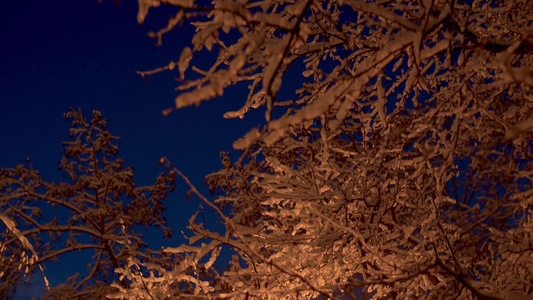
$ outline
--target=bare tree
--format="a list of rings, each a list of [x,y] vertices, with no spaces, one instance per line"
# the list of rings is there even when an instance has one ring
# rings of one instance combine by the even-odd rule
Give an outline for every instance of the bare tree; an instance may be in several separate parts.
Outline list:
[[[156,275],[149,278],[140,274],[128,278],[137,284],[149,279],[154,295],[180,294],[179,284],[189,284],[197,288],[180,291],[200,297],[247,299],[295,299],[316,297],[331,298],[351,296],[355,298],[496,299],[533,296],[532,187],[531,130],[533,126],[533,68],[533,5],[528,1],[442,0],[398,1],[347,0],[343,1],[244,1],[216,0],[206,7],[194,1],[140,1],[138,20],[142,24],[150,7],[165,4],[180,8],[163,29],[148,34],[162,42],[163,35],[185,21],[192,21],[197,30],[190,47],[183,49],[179,61],[154,70],[139,72],[142,76],[177,68],[181,79],[176,105],[163,113],[222,95],[226,87],[248,81],[249,96],[240,110],[224,114],[227,118],[242,117],[251,109],[266,107],[265,123],[234,143],[234,148],[243,150],[243,155],[233,162],[224,154],[224,169],[206,178],[218,196],[214,204],[197,192],[193,185],[174,167],[206,205],[212,208],[226,224],[225,234],[210,230],[192,218],[189,227],[195,234],[189,244],[165,250],[188,257],[170,270],[148,266]],[[222,245],[231,245],[237,254],[226,271],[213,266]],[[218,57],[206,71],[191,65],[200,54]],[[122,288],[114,297],[121,298],[129,290]],[[186,80],[191,71],[198,73],[192,80]],[[292,99],[281,92],[294,92]],[[209,269],[210,276],[199,274]]]
[[[118,149],[112,142],[117,138],[107,131],[107,122],[97,110],[93,112],[92,119],[88,122],[79,110],[72,110],[65,115],[72,123],[70,130],[71,140],[64,143],[65,154],[59,166],[67,181],[58,183],[44,181],[38,171],[29,163],[0,171],[0,211],[16,225],[17,232],[33,246],[36,255],[26,254],[27,250],[21,243],[21,238],[10,231],[1,234],[0,244],[2,252],[0,295],[4,298],[12,297],[22,270],[27,269],[30,274],[37,265],[45,265],[50,261],[59,261],[62,254],[75,251],[81,251],[80,255],[93,257],[87,269],[79,268],[86,275],[74,274],[64,283],[50,289],[46,297],[51,299],[75,297],[92,298],[101,298],[112,291],[110,284],[118,279],[115,270],[128,264],[132,257],[145,261],[152,261],[157,258],[145,250],[146,246],[142,234],[133,231],[138,226],[154,226],[162,229],[165,237],[170,237],[172,232],[166,225],[166,221],[162,214],[165,209],[163,200],[174,187],[174,173],[161,174],[152,186],[135,187],[133,167],[123,167],[124,161],[117,157]],[[119,283],[126,288],[127,283],[123,278]]]
[[[73,128],[73,136],[90,136],[67,144],[66,154],[76,162],[63,161],[62,167],[75,184],[45,184],[30,166],[2,171],[2,209],[42,255],[39,259],[55,257],[64,249],[92,248],[102,255],[89,274],[115,268],[120,278],[109,288],[110,274],[104,273],[67,285],[75,293],[82,286],[105,287],[109,298],[221,298],[250,299],[351,298],[496,299],[531,298],[533,294],[532,156],[533,70],[533,5],[526,1],[450,0],[237,1],[215,0],[207,6],[191,0],[139,0],[138,22],[143,23],[150,8],[164,4],[179,8],[163,30],[148,33],[161,43],[164,34],[189,21],[198,29],[189,46],[182,50],[179,61],[154,70],[138,72],[143,76],[177,68],[181,82],[175,106],[164,113],[220,96],[228,86],[248,82],[249,95],[240,110],[226,113],[226,118],[244,117],[250,109],[265,108],[265,123],[234,143],[234,148],[244,150],[241,157],[233,161],[224,153],[222,170],[206,178],[218,199],[209,202],[166,158],[161,162],[185,180],[193,193],[218,214],[226,228],[221,232],[205,227],[192,215],[190,244],[164,249],[154,261],[142,251],[142,239],[132,231],[133,224],[163,225],[163,220],[147,212],[161,212],[159,201],[165,192],[136,192],[120,162],[107,160],[117,149],[109,144],[112,137],[95,128],[103,121],[97,112],[91,124],[79,120]],[[50,219],[40,223],[35,199],[46,200],[74,212],[67,226]],[[68,235],[67,244],[58,248],[38,240],[40,232]],[[226,270],[216,265],[223,245],[232,247],[236,253]],[[12,231],[1,251],[17,254],[22,251]],[[204,71],[194,63],[209,51],[215,62]],[[5,256],[6,266],[25,266],[24,255]],[[76,230],[98,241],[90,244],[68,233]],[[162,176],[156,185],[158,191],[167,191],[169,178]],[[116,199],[121,193],[129,197],[133,206],[123,205]],[[95,266],[105,261],[107,268]],[[16,274],[7,269],[2,274]]]

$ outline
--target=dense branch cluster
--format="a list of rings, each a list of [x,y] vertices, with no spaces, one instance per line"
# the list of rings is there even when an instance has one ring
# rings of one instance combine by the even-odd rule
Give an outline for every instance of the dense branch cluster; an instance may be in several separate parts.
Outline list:
[[[2,256],[0,290],[1,298],[7,298],[13,295],[23,267],[29,274],[38,265],[51,261],[60,261],[62,254],[75,251],[83,251],[83,255],[93,258],[86,270],[82,268],[64,283],[51,289],[46,296],[51,299],[70,297],[101,298],[113,291],[110,285],[116,278],[114,270],[125,265],[132,256],[149,262],[155,260],[145,249],[146,245],[141,234],[134,232],[134,226],[155,226],[163,229],[165,236],[170,238],[172,231],[165,226],[166,221],[162,214],[165,209],[162,201],[174,187],[174,174],[160,175],[153,186],[135,187],[132,167],[123,168],[123,160],[114,157],[118,154],[118,147],[111,142],[116,138],[107,131],[107,122],[97,110],[89,123],[79,110],[72,110],[65,116],[73,122],[70,131],[71,140],[64,143],[65,154],[59,167],[69,181],[57,183],[44,181],[38,171],[33,169],[31,163],[0,171],[0,210],[3,215],[16,223],[16,228],[35,250],[35,255],[31,255],[19,237],[10,229],[0,234]],[[125,288],[127,282],[121,281]]]
[[[100,242],[93,247],[107,257],[120,276],[108,298],[149,299],[183,298],[204,299],[347,299],[511,299],[533,294],[533,246],[532,193],[533,165],[531,143],[533,124],[533,5],[527,1],[450,0],[386,1],[356,0],[330,1],[302,0],[275,0],[253,1],[215,0],[207,6],[192,0],[139,0],[139,23],[150,17],[149,9],[163,4],[179,8],[165,28],[148,34],[161,42],[165,34],[187,21],[197,28],[190,46],[183,49],[178,61],[157,69],[139,72],[142,76],[177,68],[180,79],[175,105],[163,113],[221,96],[227,87],[245,82],[250,92],[241,109],[225,113],[226,118],[243,118],[250,109],[265,109],[265,125],[252,129],[233,146],[243,153],[236,161],[222,152],[223,169],[205,178],[217,200],[209,201],[165,157],[160,162],[184,179],[206,207],[212,208],[226,227],[222,231],[208,228],[191,216],[189,228],[193,233],[187,245],[164,249],[151,260],[142,250],[142,239],[130,230],[134,223],[164,226],[160,215],[169,177],[160,177],[155,187],[160,193],[132,188],[131,174],[106,156],[95,158],[93,149],[116,155],[116,149],[110,145],[111,136],[101,134],[85,147],[82,137],[67,145],[66,154],[82,162],[83,167],[64,161],[62,167],[77,185],[44,186],[36,172],[26,166],[2,172],[2,176],[16,181],[2,186],[2,200],[11,218],[19,218],[23,234],[47,232],[47,228],[67,232],[79,228]],[[37,222],[38,210],[26,202],[36,198],[63,205],[74,212],[70,225]],[[134,211],[147,213],[129,218],[131,210],[117,202],[119,193],[133,199]],[[226,269],[219,253],[226,246],[235,252]],[[206,70],[196,63],[199,56],[217,58]],[[83,246],[74,236],[65,248]],[[90,134],[75,125],[73,135]],[[35,239],[31,241],[39,249],[49,247]],[[101,124],[96,113],[91,124]],[[133,252],[123,253],[130,243]]]
[[[379,298],[502,298],[533,293],[531,199],[531,126],[532,100],[533,6],[523,1],[306,1],[214,1],[212,7],[202,7],[195,2],[161,1],[181,8],[176,18],[195,18],[197,31],[190,48],[184,49],[178,62],[153,71],[141,72],[142,76],[178,66],[181,78],[186,80],[190,63],[205,50],[217,54],[217,61],[205,71],[193,65],[194,79],[183,81],[173,109],[195,104],[222,95],[225,87],[248,81],[249,95],[242,109],[224,114],[227,118],[242,117],[251,109],[266,107],[266,123],[233,144],[245,154],[232,164],[226,156],[223,170],[206,177],[213,191],[219,195],[215,203],[227,230],[224,236],[191,221],[190,229],[196,232],[192,245],[202,237],[211,242],[208,247],[178,248],[184,255],[203,256],[223,245],[230,245],[239,253],[227,271],[217,271],[214,281],[224,281],[230,289],[225,291],[211,285],[195,290],[194,294],[224,298],[290,299],[345,296]],[[142,1],[145,9],[140,11],[139,20],[144,20],[150,6],[160,1]],[[174,18],[166,28],[152,36],[160,38],[179,23]],[[300,80],[292,79],[291,69],[303,69]],[[189,281],[184,277],[173,277],[172,282]],[[292,100],[283,91],[295,92]]]

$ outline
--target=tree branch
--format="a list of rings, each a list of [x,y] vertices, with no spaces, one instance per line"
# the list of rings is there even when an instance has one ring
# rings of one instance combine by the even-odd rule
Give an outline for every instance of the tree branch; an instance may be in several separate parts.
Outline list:
[[[327,299],[333,299],[328,293],[322,290],[317,287],[306,278],[302,275],[283,266],[275,261],[271,258],[266,258],[254,249],[246,242],[244,238],[239,231],[235,230],[235,226],[232,220],[225,216],[223,212],[215,205],[202,195],[184,174],[179,171],[176,167],[173,167],[173,171],[175,171],[186,183],[190,188],[192,192],[200,198],[203,202],[214,210],[224,221],[228,226],[232,234],[235,234],[238,238],[254,256],[258,258],[265,263],[273,266],[277,269],[286,274],[299,279],[311,288],[311,289]],[[172,163],[165,157],[160,160],[165,161],[168,166],[172,166]]]

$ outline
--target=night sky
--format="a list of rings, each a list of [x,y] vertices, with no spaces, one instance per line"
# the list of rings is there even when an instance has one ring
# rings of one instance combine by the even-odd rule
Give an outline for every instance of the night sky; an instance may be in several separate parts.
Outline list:
[[[162,110],[173,106],[177,73],[167,72],[147,77],[145,82],[135,71],[152,69],[166,65],[171,60],[177,61],[183,47],[188,46],[193,30],[189,25],[164,37],[162,46],[156,48],[156,40],[147,37],[147,32],[164,26],[172,11],[164,7],[150,10],[144,28],[136,22],[137,1],[125,1],[118,7],[112,0],[56,1],[6,1],[0,11],[0,31],[3,41],[0,52],[0,168],[8,168],[25,162],[28,157],[46,181],[59,181],[63,178],[56,168],[63,154],[61,143],[68,139],[69,122],[62,116],[71,108],[80,108],[89,121],[93,110],[100,110],[107,119],[109,132],[122,138],[115,142],[120,148],[119,154],[126,166],[133,165],[135,169],[135,181],[137,186],[153,184],[157,175],[164,170],[157,163],[162,156],[168,157],[206,195],[207,187],[203,186],[203,176],[221,169],[219,151],[231,151],[232,142],[260,123],[264,115],[263,111],[249,114],[243,119],[226,120],[222,116],[225,111],[238,109],[244,102],[247,92],[245,87],[231,87],[223,97],[203,103],[199,106],[176,111],[166,118],[161,114]],[[176,191],[166,199],[168,224],[175,230],[174,240],[163,242],[159,231],[147,238],[153,249],[166,245],[177,246],[185,241],[179,231],[184,229],[191,214],[197,211],[200,200],[193,197],[186,202],[187,186],[178,178]],[[75,269],[70,264],[72,257],[66,257],[59,268],[48,265],[47,275],[52,285],[56,285],[72,274],[87,268]],[[22,300],[34,293],[32,288],[17,294]],[[209,61],[208,57],[199,57],[197,62]],[[39,283],[35,283],[34,289],[38,289]]]

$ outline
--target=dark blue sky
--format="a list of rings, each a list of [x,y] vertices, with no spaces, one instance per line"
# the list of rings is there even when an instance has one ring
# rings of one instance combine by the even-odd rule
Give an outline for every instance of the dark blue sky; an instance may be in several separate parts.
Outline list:
[[[153,184],[155,178],[162,170],[156,162],[165,155],[206,194],[202,181],[205,175],[221,168],[219,156],[221,150],[230,150],[233,141],[261,122],[263,115],[262,111],[242,119],[228,120],[222,118],[224,111],[238,109],[244,102],[247,91],[242,88],[234,88],[223,97],[203,103],[199,106],[178,110],[166,118],[161,114],[162,110],[172,106],[176,95],[174,78],[178,74],[168,72],[147,77],[146,83],[135,71],[156,68],[178,59],[182,48],[190,45],[191,27],[170,34],[164,39],[162,47],[155,47],[156,41],[146,36],[147,30],[155,30],[165,24],[170,12],[166,7],[150,10],[144,29],[136,22],[137,1],[123,1],[122,6],[116,6],[112,0],[57,1],[6,1],[0,11],[0,32],[3,42],[0,48],[0,168],[12,167],[26,161],[27,156],[47,181],[58,181],[62,178],[56,167],[63,154],[60,142],[67,140],[69,124],[62,116],[71,107],[80,108],[89,119],[93,110],[100,110],[109,121],[108,128],[111,133],[122,138],[116,142],[120,150],[119,156],[125,160],[125,165],[134,165],[136,186]],[[169,225],[176,230],[175,238],[169,243],[176,246],[183,242],[180,232],[185,226],[190,215],[197,210],[199,202],[198,198],[184,199],[187,188],[181,180],[177,180],[177,189],[167,200]],[[52,286],[61,282],[61,276],[50,275]],[[161,243],[156,239],[151,243]]]

